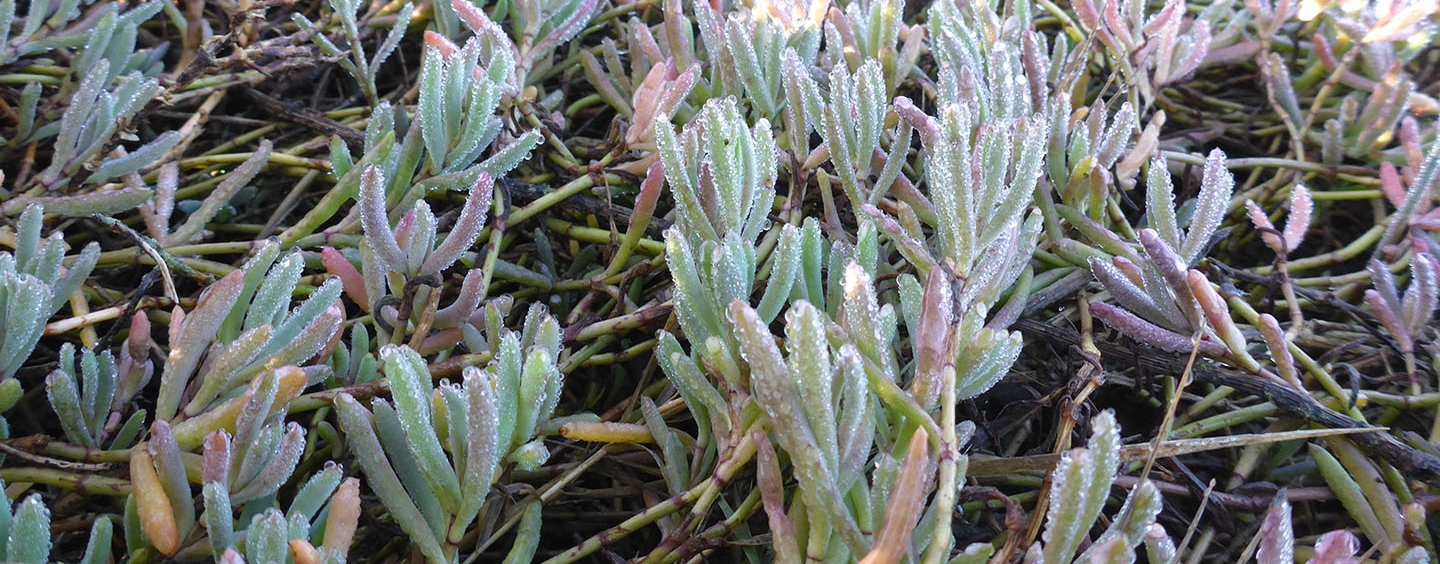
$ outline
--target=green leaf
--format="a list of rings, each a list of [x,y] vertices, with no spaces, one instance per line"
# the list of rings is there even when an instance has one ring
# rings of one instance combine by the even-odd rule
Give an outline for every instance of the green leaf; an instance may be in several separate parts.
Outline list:
[[[341,425],[347,436],[347,441],[366,476],[367,482],[400,528],[418,545],[427,558],[433,561],[444,561],[445,557],[431,528],[390,464],[371,423],[372,417],[350,394],[343,393],[334,401]]]
[[[212,555],[218,563],[226,550],[234,546],[234,528],[232,507],[224,484],[217,482],[211,482],[204,485],[202,493],[205,507],[204,517],[207,537],[211,547]]]
[[[48,564],[51,549],[50,516],[49,512],[38,494],[32,494],[19,504],[14,513],[13,520],[10,524],[9,536],[6,548],[6,561],[24,564]]]
[[[381,358],[385,365],[385,373],[393,391],[392,396],[401,427],[421,472],[434,490],[446,511],[452,515],[457,511],[461,494],[459,480],[434,431],[430,404],[431,390],[429,372],[422,357],[412,349],[388,344],[381,352]]]
[[[89,538],[81,564],[105,564],[110,561],[111,551],[111,541],[113,533],[113,526],[110,516],[101,516],[94,521],[91,528]]]

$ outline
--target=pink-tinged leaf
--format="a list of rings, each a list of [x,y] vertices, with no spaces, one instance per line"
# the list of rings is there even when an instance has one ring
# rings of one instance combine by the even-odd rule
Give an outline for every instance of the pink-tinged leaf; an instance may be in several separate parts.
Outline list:
[[[898,478],[887,503],[884,525],[876,537],[874,548],[861,560],[860,564],[897,564],[902,561],[911,545],[917,521],[923,514],[923,505],[935,471],[935,466],[930,459],[928,435],[922,426],[912,434]]]
[[[1142,32],[1147,36],[1152,36],[1160,32],[1166,27],[1174,23],[1178,26],[1177,20],[1182,16],[1181,12],[1184,8],[1183,4],[1173,0],[1168,0],[1163,8],[1149,19],[1142,28]]]
[[[1112,258],[1111,264],[1125,275],[1124,276],[1137,286],[1143,285],[1144,281],[1144,276],[1143,272],[1137,264],[1123,257],[1117,256]]]
[[[229,472],[231,453],[229,435],[222,430],[217,430],[206,435],[203,444],[203,454],[201,472],[202,484],[218,483],[228,490],[229,486]]]
[[[627,131],[627,141],[634,142],[639,140],[649,128],[654,117],[661,113],[659,109],[661,98],[665,88],[670,63],[667,59],[666,64],[659,64],[652,66],[650,70],[635,91],[632,97],[631,104],[633,111],[633,117],[630,124],[630,131]]]
[[[361,218],[366,240],[371,250],[387,270],[404,274],[407,261],[405,253],[400,249],[395,233],[390,227],[385,204],[385,179],[380,170],[373,165],[367,165],[362,175],[359,198],[361,207]]]
[[[1366,290],[1365,295],[1365,300],[1378,320],[1389,330],[1401,349],[1402,353],[1413,351],[1413,341],[1408,331],[1407,325],[1402,322],[1396,312],[1378,290]]]
[[[1209,51],[1209,47],[1212,40],[1212,32],[1210,22],[1203,20],[1198,20],[1192,25],[1189,38],[1191,43],[1188,51],[1178,65],[1171,69],[1167,78],[1167,82],[1173,82],[1187,78],[1195,71],[1204,60]]]
[[[183,324],[186,314],[185,310],[178,305],[172,307],[170,322],[167,331],[168,343],[176,343],[179,339],[180,329]]]
[[[452,5],[462,21],[476,33],[482,35],[489,29],[496,25],[485,13],[476,6],[467,0],[452,0]]]
[[[449,59],[455,52],[459,50],[458,46],[445,36],[430,30],[426,30],[423,35],[424,43],[429,46],[436,48],[444,59]]]
[[[663,188],[664,175],[663,164],[657,161],[650,166],[642,183],[634,205],[629,228],[631,232],[643,232],[652,217]]]
[[[1111,40],[1117,42],[1124,51],[1130,51],[1134,46],[1131,40],[1133,34],[1126,20],[1119,12],[1120,2],[1103,2],[1102,15],[1106,27],[1105,31],[1111,36]]]
[[[1134,340],[1171,352],[1189,352],[1192,348],[1191,338],[1162,328],[1140,318],[1120,308],[1104,303],[1095,303],[1090,305],[1092,315],[1107,325],[1119,331]],[[1223,345],[1207,340],[1200,340],[1200,353],[1210,357],[1225,357],[1228,351]]]
[[[345,293],[365,311],[369,312],[371,305],[364,283],[363,276],[354,265],[337,250],[326,245],[321,252],[321,260],[328,273],[337,277],[341,280]]]
[[[151,335],[151,323],[144,310],[138,310],[131,319],[130,330],[126,340],[126,351],[132,359],[139,361],[147,359],[149,355],[148,345]]]
[[[1259,366],[1247,352],[1245,337],[1232,318],[1227,304],[1201,272],[1192,269],[1187,272],[1187,281],[1192,294],[1204,313],[1211,326],[1218,334],[1223,342],[1228,346],[1233,357],[1240,361],[1245,368],[1253,372],[1258,370]]]
[[[913,128],[920,133],[922,140],[927,148],[933,148],[940,139],[940,131],[938,122],[933,118],[921,110],[907,97],[901,96],[895,98],[892,105],[894,110],[901,119],[906,121]]]
[[[1308,562],[1312,564],[1354,564],[1359,561],[1354,556],[1359,547],[1359,541],[1351,532],[1344,530],[1337,530],[1323,534],[1316,542],[1313,558]]]
[[[916,368],[911,392],[921,407],[928,410],[937,404],[941,386],[942,370],[946,362],[946,355],[951,341],[954,303],[949,276],[941,268],[933,268],[927,277],[922,302],[922,309],[915,336]]]
[[[1303,388],[1303,384],[1300,382],[1293,357],[1289,349],[1288,341],[1277,319],[1273,316],[1267,313],[1260,315],[1258,327],[1265,341],[1281,377],[1286,381],[1298,388]]]
[[[1100,14],[1092,0],[1072,0],[1071,5],[1075,11],[1077,18],[1087,31],[1093,32],[1099,28],[1101,18]]]
[[[1312,36],[1312,43],[1314,46],[1314,50],[1321,63],[1329,70],[1333,72],[1339,65],[1331,45],[1329,41],[1320,33],[1317,33]]]
[[[1405,178],[1408,182],[1413,183],[1423,162],[1424,151],[1422,146],[1421,135],[1418,122],[1412,115],[1407,115],[1401,119],[1398,137],[1406,159]]]
[[[1292,192],[1289,213],[1284,233],[1285,248],[1287,253],[1292,252],[1302,243],[1310,225],[1313,212],[1313,200],[1308,189],[1302,184],[1297,184]]]
[[[1382,161],[1380,165],[1379,175],[1381,189],[1390,203],[1397,208],[1403,205],[1406,199],[1406,191],[1396,167],[1390,162]]]
[[[800,564],[803,560],[798,546],[793,523],[785,511],[784,505],[785,495],[784,481],[776,453],[769,438],[758,429],[752,429],[751,438],[756,447],[756,466],[757,484],[762,495],[763,506],[769,521],[772,538],[772,546],[776,553],[776,562],[783,564]]]
[[[411,242],[412,232],[416,223],[416,210],[423,205],[426,209],[428,214],[428,205],[423,200],[416,203],[416,207],[405,212],[397,222],[394,231],[395,237],[403,252],[406,253],[406,259],[408,262],[408,244]],[[429,249],[420,249],[423,251]]]
[[[1283,257],[1286,253],[1283,240],[1272,223],[1258,205],[1252,200],[1246,200],[1246,207],[1250,220],[1260,232],[1261,238],[1272,251]]]
[[[1256,555],[1257,564],[1292,564],[1294,560],[1294,538],[1291,520],[1291,508],[1283,490],[1276,497],[1263,520],[1258,534],[1259,543]]]
[[[288,542],[292,561],[296,564],[322,564],[322,559],[318,551],[308,540],[302,539],[293,539]]]
[[[454,263],[462,253],[473,245],[483,229],[491,206],[494,192],[494,180],[488,173],[481,172],[464,205],[456,222],[447,236],[425,260],[418,275],[425,275],[442,271]]]
[[[360,501],[359,480],[351,476],[343,481],[332,496],[324,536],[324,547],[343,555],[347,552],[351,544],[357,524],[361,506]]]

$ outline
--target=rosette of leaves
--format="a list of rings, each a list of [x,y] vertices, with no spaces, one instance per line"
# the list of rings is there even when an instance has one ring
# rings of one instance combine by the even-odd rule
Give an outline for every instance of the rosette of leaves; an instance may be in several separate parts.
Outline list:
[[[345,317],[339,299],[343,287],[339,279],[329,278],[292,311],[289,307],[305,262],[297,251],[281,257],[278,241],[266,240],[242,269],[231,272],[212,285],[189,313],[177,307],[172,315],[169,353],[164,364],[156,406],[156,418],[172,422],[213,415],[215,404],[234,400],[233,393],[251,382],[264,371],[326,360],[330,355],[321,351],[331,344]],[[306,378],[316,381],[326,375],[327,367],[318,364],[306,369]],[[181,442],[198,444],[202,432]]]
[[[87,245],[78,256],[73,257],[68,267],[64,266],[66,247],[63,233],[58,231],[42,239],[44,207],[36,205],[27,207],[20,217],[15,234],[15,253],[0,252],[0,362],[0,412],[7,410],[19,396],[19,384],[11,379],[36,346],[48,319],[62,308],[88,277],[99,257],[99,245],[93,242]]]
[[[506,45],[492,46],[481,37],[472,37],[460,48],[437,34],[429,34],[421,69],[419,102],[417,108],[426,154],[426,169],[435,174],[455,172],[472,166],[484,150],[492,144],[501,131],[501,120],[494,115],[504,95],[514,95],[509,91],[515,79],[514,55]]]
[[[18,18],[15,1],[0,2],[0,65],[9,66],[23,58],[39,55],[57,49],[75,49],[79,54],[69,64],[72,76],[60,85],[63,92],[74,93],[77,84],[92,74],[107,85],[118,77],[135,71],[152,78],[161,71],[160,60],[166,50],[162,45],[136,51],[139,26],[161,11],[163,4],[159,2],[142,3],[122,12],[123,4],[107,4],[86,13],[80,9],[80,0],[45,0],[30,2],[25,18]],[[44,88],[40,81],[30,81],[21,91],[20,102],[14,114],[17,126],[11,139],[0,138],[0,145],[18,147],[55,136],[61,124],[46,121],[54,116],[41,111],[39,103]],[[12,33],[17,19],[24,19],[17,33]],[[106,67],[97,72],[96,63],[106,62]]]
[[[261,428],[255,446],[246,446],[241,435],[253,429],[253,425],[241,425],[234,440],[219,431],[207,437],[202,471],[206,538],[211,555],[218,561],[229,551],[240,551],[249,561],[262,562],[308,562],[343,563],[353,537],[360,512],[359,481],[355,478],[344,478],[342,467],[330,462],[297,490],[286,511],[275,506],[275,490],[289,478],[304,446],[303,434],[295,423],[290,423],[282,438],[277,421],[272,418]],[[276,455],[268,465],[262,459],[267,451]],[[248,482],[243,478],[246,472],[255,474]],[[235,525],[248,523],[247,527],[238,530]]]
[[[126,510],[132,555],[143,549],[184,560],[207,556],[219,559],[227,549],[236,548],[254,561],[270,561],[277,540],[282,551],[293,538],[325,546],[342,558],[355,526],[358,499],[344,500],[359,484],[340,489],[329,505],[342,507],[327,514],[321,507],[341,483],[342,471],[332,464],[315,475],[298,491],[284,514],[276,506],[277,493],[290,479],[306,447],[304,430],[296,423],[285,424],[286,406],[303,388],[307,376],[298,367],[285,367],[260,377],[241,395],[200,417],[171,426],[162,419],[153,423],[148,442],[131,449],[131,479],[135,490]],[[197,517],[184,452],[196,432],[219,427],[204,436],[199,481],[203,486],[204,514]],[[196,425],[194,420],[209,419],[210,425]],[[272,529],[278,513],[279,535]]]
[[[1129,154],[1148,154],[1148,151],[1134,147],[1135,133],[1139,125],[1134,107],[1128,102],[1122,103],[1112,116],[1107,109],[1105,101],[1098,101],[1085,110],[1085,120],[1071,128],[1071,103],[1067,96],[1057,96],[1050,105],[1052,128],[1047,169],[1049,180],[1056,189],[1063,204],[1084,212],[1090,218],[1102,218],[1113,185],[1133,183],[1131,176],[1139,169],[1125,166],[1114,168],[1121,158]]]
[[[719,241],[728,233],[735,233],[745,240],[754,241],[769,226],[768,215],[775,197],[776,147],[768,120],[762,118],[751,128],[742,117],[735,98],[723,98],[708,102],[694,120],[677,135],[668,126],[656,127],[656,135],[666,178],[676,198],[676,223],[680,232],[705,240]]]
[[[412,349],[387,344],[380,353],[393,399],[376,399],[368,409],[346,393],[336,399],[342,430],[367,481],[395,520],[432,563],[457,562],[460,541],[486,505],[487,493],[507,461],[523,469],[536,469],[548,459],[549,450],[535,437],[538,425],[548,419],[558,404],[563,378],[558,369],[560,334],[558,323],[537,304],[527,316],[522,333],[505,332],[490,367],[465,369],[463,384],[444,383],[433,389],[425,360]],[[512,554],[519,562],[531,559],[536,546],[526,543],[514,548],[528,554]]]
[[[795,106],[787,115],[787,129],[795,127],[798,135],[808,135],[808,128],[813,127],[820,132],[834,170],[854,211],[859,215],[863,204],[874,205],[887,195],[892,184],[897,180],[907,159],[913,128],[908,122],[900,121],[888,132],[884,125],[889,104],[881,64],[873,59],[866,59],[852,75],[844,65],[836,65],[830,72],[828,105],[819,99],[818,87],[792,51],[786,53],[785,64],[788,94]],[[890,153],[881,151],[883,137],[889,138]],[[804,115],[805,125],[794,122],[794,117]],[[828,190],[829,182],[822,176],[822,190]],[[877,171],[874,164],[878,162],[885,163]],[[800,140],[790,135],[792,144]]]
[[[974,102],[943,104],[939,121],[920,112],[906,99],[900,98],[894,103],[898,113],[923,133],[930,202],[935,211],[933,251],[927,248],[921,222],[907,205],[897,205],[898,218],[892,218],[869,205],[866,213],[878,219],[904,257],[925,277],[933,267],[945,269],[965,283],[953,294],[958,312],[993,306],[1002,291],[1012,285],[1026,266],[1039,235],[1041,221],[1038,213],[1026,214],[1046,152],[1049,126],[1044,113],[1004,120],[993,118],[982,121]]]
[[[660,44],[656,39],[649,26],[638,19],[632,19],[627,26],[629,32],[625,43],[635,49],[628,53],[628,61],[621,62],[625,54],[611,38],[602,38],[600,58],[588,50],[579,52],[587,80],[602,100],[626,118],[625,147],[654,150],[652,127],[675,116],[687,116],[695,111],[684,102],[700,78],[700,67],[682,62],[694,60],[693,46]],[[664,25],[668,34],[673,26],[690,25],[688,17],[667,15]]]
[[[510,49],[514,59],[515,89],[528,81],[531,74],[542,72],[550,66],[556,49],[578,36],[602,4],[597,0],[521,0],[512,4],[501,4],[493,18],[470,0],[452,0],[437,3],[436,18],[440,34],[448,38],[459,37],[456,17],[478,35],[491,37],[497,49]],[[509,29],[509,37],[505,36],[499,22],[503,22]]]
[[[1244,337],[1231,319],[1228,306],[1200,272],[1189,268],[1205,254],[1228,209],[1235,180],[1225,168],[1225,154],[1217,149],[1208,156],[1195,209],[1182,238],[1173,201],[1173,185],[1163,157],[1152,160],[1147,179],[1147,203],[1149,227],[1137,232],[1142,254],[1135,254],[1132,245],[1096,222],[1076,221],[1073,225],[1103,248],[1116,254],[1108,260],[1096,256],[1089,259],[1091,271],[1121,307],[1100,303],[1091,304],[1091,312],[1104,323],[1137,340],[1168,351],[1187,352],[1197,345],[1202,354],[1219,358],[1232,358],[1254,373],[1260,367],[1246,350]]]
[[[35,187],[42,193],[59,189],[78,179],[90,184],[98,184],[136,171],[155,162],[180,141],[182,135],[174,131],[163,133],[135,150],[106,157],[101,156],[119,130],[121,124],[127,123],[161,91],[158,81],[135,72],[123,76],[110,88],[112,61],[101,57],[88,67],[87,73],[72,96],[59,124],[50,165],[41,171],[34,180]],[[148,191],[138,192],[132,189],[96,193],[86,198],[83,213],[111,214],[134,208],[148,199]]]
[[[1404,293],[1399,292],[1396,282],[1388,267],[1378,260],[1372,260],[1368,269],[1372,277],[1373,289],[1365,291],[1365,300],[1377,318],[1395,340],[1399,350],[1404,357],[1407,372],[1414,374],[1416,368],[1415,345],[1427,329],[1433,327],[1432,320],[1440,299],[1440,262],[1428,253],[1415,253],[1410,262],[1410,282]]]
[[[738,9],[728,14],[711,6],[696,6],[695,19],[705,51],[711,64],[708,80],[699,87],[713,98],[731,96],[746,103],[759,117],[777,119],[786,100],[783,88],[786,79],[782,59],[787,51],[794,51],[801,62],[808,67],[815,60],[819,51],[823,19],[828,5],[821,1],[795,0],[759,7]]]
[[[69,443],[98,449],[109,440],[109,450],[129,448],[139,436],[143,429],[146,412],[139,408],[126,419],[123,414],[137,392],[148,382],[154,368],[148,357],[149,321],[142,313],[136,315],[131,325],[131,338],[126,341],[118,363],[111,351],[102,351],[97,355],[91,348],[82,349],[77,367],[74,345],[69,343],[63,344],[59,356],[59,366],[46,377],[47,395]]]
[[[4,555],[4,561],[19,564],[50,564],[51,560],[52,541],[50,511],[45,505],[39,494],[32,494],[13,507],[9,496],[0,496],[0,555]],[[79,564],[103,564],[110,561],[110,548],[113,525],[110,518],[102,516],[94,520],[84,554]],[[4,481],[0,479],[0,490],[6,489]]]
[[[880,305],[870,276],[860,264],[851,260],[844,269],[843,292],[834,319],[804,300],[793,303],[787,315],[783,353],[754,309],[737,300],[730,306],[743,359],[748,363],[753,398],[770,420],[769,431],[788,455],[800,487],[785,514],[773,509],[784,504],[783,490],[773,476],[781,471],[769,442],[756,439],[760,484],[776,539],[774,545],[780,561],[869,556],[888,562],[910,555],[933,560],[947,554],[954,542],[949,525],[958,485],[964,482],[965,457],[958,452],[974,427],[954,421],[955,372],[948,372],[944,391],[934,395],[950,401],[939,422],[920,406],[914,394],[898,388],[902,372],[895,355],[897,316],[891,304]],[[1000,375],[1008,368],[1019,346],[1018,340],[995,348]],[[932,493],[936,494],[931,504],[924,503]],[[874,538],[859,531],[876,531]],[[979,391],[967,389],[965,398]],[[879,449],[872,459],[872,443]],[[972,374],[962,366],[962,376]]]
[[[1162,561],[1176,554],[1173,543],[1161,528],[1153,527],[1161,509],[1162,499],[1158,489],[1151,481],[1143,479],[1131,491],[1109,527],[1076,557],[1077,552],[1102,513],[1119,470],[1121,439],[1113,413],[1107,410],[1095,418],[1092,435],[1085,447],[1073,449],[1064,453],[1052,474],[1050,496],[1042,541],[1031,546],[1026,560],[1048,563],[1089,562],[1121,563],[1134,561],[1137,548],[1144,542],[1151,561]]]
[[[369,166],[362,178],[359,204],[366,245],[361,249],[362,268],[358,270],[338,251],[326,249],[323,258],[326,267],[343,281],[348,294],[378,318],[377,329],[381,339],[399,338],[409,333],[412,322],[422,340],[433,329],[456,329],[469,322],[485,298],[488,271],[481,268],[468,269],[455,302],[444,308],[438,308],[440,273],[453,264],[476,242],[485,224],[494,192],[494,182],[488,174],[481,172],[456,221],[442,240],[438,236],[436,219],[428,204],[422,199],[392,228],[386,213],[383,176],[376,167]],[[444,334],[444,342],[432,342],[421,347],[427,350],[447,347],[459,341],[462,336],[458,330]]]
[[[1163,86],[1188,78],[1204,60],[1211,43],[1211,22],[1201,18],[1186,18],[1188,10],[1185,0],[1168,0],[1160,11],[1147,17],[1148,5],[1142,0],[1128,0],[1109,3],[1081,0],[1073,4],[1078,21],[1106,50],[1126,79],[1134,81],[1143,100],[1153,100]]]
[[[379,102],[376,81],[381,65],[395,52],[404,36],[414,12],[414,5],[408,2],[400,8],[390,29],[372,57],[367,58],[361,35],[360,9],[362,4],[359,0],[330,0],[329,4],[335,17],[340,23],[346,45],[343,49],[322,33],[314,33],[312,40],[325,56],[339,58],[339,63],[358,83],[363,94],[372,106]],[[291,17],[304,31],[314,29],[317,25],[298,12]]]
[[[830,13],[826,23],[827,48],[843,59],[846,67],[856,69],[867,60],[874,60],[880,65],[887,91],[892,95],[911,70],[924,48],[924,34],[920,26],[906,26],[903,20],[905,9],[904,3],[896,0],[861,0],[844,6],[843,18],[837,13]]]

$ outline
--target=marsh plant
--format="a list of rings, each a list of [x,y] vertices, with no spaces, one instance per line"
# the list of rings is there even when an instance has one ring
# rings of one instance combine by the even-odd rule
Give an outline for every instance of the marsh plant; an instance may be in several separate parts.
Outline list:
[[[1436,548],[1427,509],[1439,484],[1440,151],[1434,2],[975,0],[710,1],[150,2],[0,0],[0,440],[0,559],[17,562],[575,562],[584,560],[904,563],[1210,561],[1427,563]]]

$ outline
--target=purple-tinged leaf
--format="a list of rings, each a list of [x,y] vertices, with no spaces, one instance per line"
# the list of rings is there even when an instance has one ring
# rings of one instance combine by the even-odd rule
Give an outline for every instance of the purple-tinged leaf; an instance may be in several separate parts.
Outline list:
[[[1373,258],[1367,265],[1367,269],[1371,274],[1374,289],[1384,301],[1391,310],[1398,310],[1401,306],[1401,302],[1394,278],[1387,265]]]
[[[1437,287],[1437,279],[1440,275],[1435,259],[1426,253],[1418,253],[1411,259],[1411,281],[1404,298],[1400,315],[1411,335],[1418,337],[1428,325],[1437,305],[1437,295],[1440,295],[1440,287]]]
[[[467,321],[479,308],[486,295],[484,285],[485,273],[481,268],[470,269],[463,280],[459,294],[455,301],[450,305],[436,312],[433,322],[433,327],[442,329],[456,327]]]
[[[407,262],[405,253],[400,249],[395,233],[390,226],[385,205],[385,179],[383,173],[373,165],[367,165],[361,177],[359,200],[361,208],[361,218],[366,241],[371,250],[387,270],[398,273],[404,273]]]
[[[481,172],[462,209],[458,219],[446,237],[425,260],[418,274],[423,275],[439,272],[453,264],[465,250],[474,244],[484,226],[492,201],[494,190],[494,182],[489,174]]]
[[[946,362],[946,356],[951,338],[954,319],[953,309],[954,305],[949,277],[942,269],[933,268],[927,276],[915,341],[916,366],[911,392],[923,409],[932,410],[938,401],[941,386],[942,370]]]
[[[899,117],[920,133],[922,140],[927,148],[934,147],[936,143],[940,141],[940,132],[939,125],[936,120],[919,109],[914,104],[908,97],[900,96],[894,99],[893,108]]]
[[[1187,276],[1187,263],[1159,238],[1157,233],[1150,229],[1142,229],[1137,235],[1151,263],[1164,279],[1175,298],[1181,313],[1185,316],[1187,324],[1177,325],[1177,329],[1188,331],[1200,325],[1202,313],[1188,285]],[[1161,296],[1154,295],[1161,292],[1157,287],[1149,290],[1156,299],[1158,306]]]
[[[1096,257],[1091,257],[1089,261],[1092,272],[1105,288],[1122,306],[1144,318],[1152,320],[1158,323],[1170,324],[1172,320],[1168,319],[1150,296],[1119,269],[1108,262]]]
[[[1389,330],[1397,342],[1402,353],[1408,353],[1413,351],[1413,339],[1408,330],[1408,325],[1402,322],[1394,308],[1382,297],[1382,293],[1376,290],[1366,290],[1365,295],[1365,300],[1378,320]]]
[[[1090,306],[1093,315],[1109,326],[1137,341],[1171,352],[1189,352],[1192,348],[1191,338],[1159,327],[1124,310],[1104,303],[1095,303]],[[1211,357],[1221,358],[1226,356],[1228,349],[1218,343],[1202,339],[1199,344],[1201,354]]]

